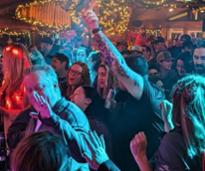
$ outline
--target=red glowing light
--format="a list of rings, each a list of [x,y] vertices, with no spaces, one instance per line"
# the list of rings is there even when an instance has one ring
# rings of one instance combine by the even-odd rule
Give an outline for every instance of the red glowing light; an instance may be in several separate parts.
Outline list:
[[[7,49],[6,50],[7,52],[11,50],[11,47],[9,46],[5,48]]]
[[[19,50],[17,49],[12,49],[12,53],[15,55],[19,55]]]
[[[11,109],[11,101],[7,99],[6,101],[6,105],[8,109]]]
[[[15,98],[16,98],[16,102],[19,103],[20,99],[20,96],[16,95]]]

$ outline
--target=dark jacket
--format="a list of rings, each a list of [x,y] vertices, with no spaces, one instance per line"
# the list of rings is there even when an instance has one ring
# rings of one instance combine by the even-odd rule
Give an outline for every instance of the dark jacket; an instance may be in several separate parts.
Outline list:
[[[68,133],[68,129],[67,125],[70,124],[73,129],[78,132],[87,133],[90,129],[89,123],[86,116],[85,115],[76,105],[69,101],[68,101],[64,98],[62,98],[62,99],[58,101],[54,107],[52,108],[54,113],[55,113],[52,117],[52,119],[45,119],[40,121],[42,121],[42,125],[40,127],[38,131],[47,131],[52,132],[58,135],[64,139],[64,140],[69,141],[67,138]],[[29,133],[35,132],[34,131],[35,125],[37,121],[38,120],[34,119],[30,116],[30,112],[34,112],[36,111],[32,108],[28,108],[20,114],[12,124],[9,129],[8,134],[8,145],[11,151],[12,150],[17,146],[17,145],[22,138],[27,134],[29,128]],[[72,142],[69,146],[71,150],[71,154],[75,156],[75,152],[72,152],[72,144],[76,147],[76,143]],[[78,157],[80,152],[76,152],[79,154],[76,154]],[[32,125],[34,125],[33,130],[32,129]]]

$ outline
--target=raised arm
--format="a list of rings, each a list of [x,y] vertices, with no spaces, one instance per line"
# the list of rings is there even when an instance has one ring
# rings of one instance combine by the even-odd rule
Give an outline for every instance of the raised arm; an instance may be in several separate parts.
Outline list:
[[[145,132],[139,132],[139,133],[135,135],[135,137],[131,140],[130,145],[130,149],[133,156],[133,157],[138,165],[140,169],[140,171],[151,171],[153,170],[150,165],[146,154],[147,141],[146,136],[144,133]]]
[[[140,99],[142,95],[143,91],[144,83],[143,78],[138,74],[129,68],[126,63],[124,58],[121,54],[113,44],[104,33],[100,30],[98,17],[96,15],[92,10],[87,10],[83,12],[83,17],[84,21],[89,29],[91,30],[94,36],[93,37],[96,42],[99,49],[103,55],[105,59],[110,65],[114,63],[114,65],[112,68],[116,77],[117,77],[118,81],[120,81],[131,95],[138,99]]]

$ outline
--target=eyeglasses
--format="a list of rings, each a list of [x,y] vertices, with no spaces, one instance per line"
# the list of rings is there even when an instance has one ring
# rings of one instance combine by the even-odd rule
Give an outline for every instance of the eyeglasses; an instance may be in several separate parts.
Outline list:
[[[82,73],[79,71],[75,71],[77,70],[70,69],[69,72],[70,74],[78,76],[81,76]]]

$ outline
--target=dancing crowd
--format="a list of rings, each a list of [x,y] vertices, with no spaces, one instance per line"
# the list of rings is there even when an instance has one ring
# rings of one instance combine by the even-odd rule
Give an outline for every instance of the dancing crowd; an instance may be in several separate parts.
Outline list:
[[[205,78],[205,40],[195,40],[186,34],[180,36],[171,43],[167,44],[166,40],[161,36],[146,40],[142,45],[134,47],[129,50],[126,41],[120,41],[114,44],[105,34],[99,24],[99,20],[94,11],[90,10],[85,10],[81,17],[92,35],[92,47],[87,47],[82,43],[77,45],[75,49],[68,47],[69,53],[64,53],[62,46],[55,44],[51,38],[43,37],[38,45],[27,46],[13,42],[2,47],[0,95],[0,111],[2,130],[6,139],[5,149],[0,152],[0,157],[5,150],[6,162],[2,169],[14,171],[86,171],[90,170],[105,171],[149,171],[153,170],[160,171],[205,171]],[[66,43],[63,48],[70,45]]]

